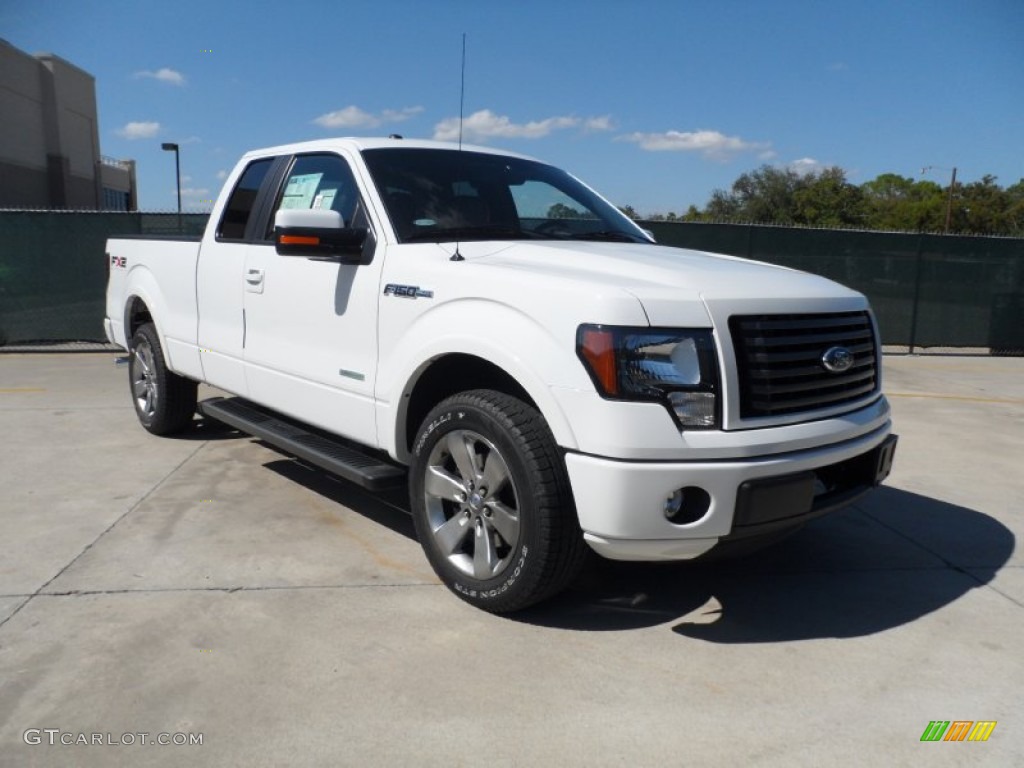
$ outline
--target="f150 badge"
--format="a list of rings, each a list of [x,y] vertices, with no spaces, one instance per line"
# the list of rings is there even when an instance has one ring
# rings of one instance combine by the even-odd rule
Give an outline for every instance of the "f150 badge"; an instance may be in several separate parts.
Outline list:
[[[433,298],[433,291],[421,289],[419,286],[412,286],[396,284],[387,284],[383,292],[385,296],[390,295],[399,297],[415,299],[420,297],[425,298]]]

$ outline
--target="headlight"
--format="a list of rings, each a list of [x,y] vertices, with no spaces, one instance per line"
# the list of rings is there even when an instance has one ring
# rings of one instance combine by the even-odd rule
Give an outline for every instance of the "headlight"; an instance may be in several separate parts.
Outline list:
[[[661,329],[642,329],[581,325],[577,335],[577,352],[600,394],[609,399],[656,401],[663,403],[675,417],[681,428],[716,428],[718,421],[718,375],[713,335],[711,330]]]

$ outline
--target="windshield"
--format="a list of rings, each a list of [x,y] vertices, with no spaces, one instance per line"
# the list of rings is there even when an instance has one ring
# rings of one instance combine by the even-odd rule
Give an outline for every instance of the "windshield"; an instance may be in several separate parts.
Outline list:
[[[638,243],[652,242],[631,220],[569,174],[557,168],[530,160],[475,152],[437,149],[366,149],[362,153],[400,242],[440,242],[462,240],[544,239],[549,240],[583,239]]]

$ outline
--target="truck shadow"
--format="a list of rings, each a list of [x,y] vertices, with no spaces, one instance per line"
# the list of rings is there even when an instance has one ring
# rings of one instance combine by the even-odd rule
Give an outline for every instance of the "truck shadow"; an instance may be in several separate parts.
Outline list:
[[[257,439],[258,444],[281,455],[282,459],[263,463],[263,468],[271,470],[293,482],[301,485],[325,498],[414,541],[417,539],[408,504],[408,494],[404,487],[374,493],[370,493],[355,485],[318,468],[306,464],[274,446]]]
[[[179,432],[165,436],[161,439],[168,439],[186,441],[218,441],[246,437],[248,436],[234,428],[216,420],[197,415],[189,425]]]
[[[564,593],[533,608],[508,616],[509,620],[569,631],[623,631],[668,624],[679,636],[719,643],[761,643],[871,635],[914,621],[987,584],[1011,557],[1015,546],[1015,535],[999,521],[977,511],[891,487],[882,487],[850,509],[816,520],[788,539],[746,557],[690,563],[618,563],[592,556],[580,578]],[[404,488],[374,494],[293,459],[270,445],[257,441],[283,456],[262,466],[411,540],[416,538]]]
[[[702,563],[656,564],[616,563],[595,558],[578,584],[557,598],[513,617],[517,620],[548,627],[585,631],[629,630],[673,622],[672,631],[683,637],[719,643],[761,643],[870,635],[908,623],[937,610],[990,581],[1013,553],[1016,538],[1009,529],[984,513],[885,486],[851,509],[813,522],[787,540],[741,559]]]

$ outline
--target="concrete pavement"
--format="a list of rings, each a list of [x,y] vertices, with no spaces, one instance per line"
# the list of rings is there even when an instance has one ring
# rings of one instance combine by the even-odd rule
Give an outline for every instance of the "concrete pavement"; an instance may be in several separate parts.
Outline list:
[[[888,356],[885,371],[901,442],[890,484],[850,510],[816,521],[778,546],[739,561],[658,566],[599,562],[566,595],[511,619],[470,609],[438,584],[415,541],[401,493],[379,499],[296,463],[259,442],[201,420],[183,439],[156,439],[138,427],[128,398],[126,369],[109,353],[0,357],[0,766],[219,765],[723,765],[1024,765],[1022,630],[1024,626],[1024,561],[1016,542],[1024,531],[1024,359]],[[932,720],[991,720],[999,723],[986,743],[919,742]],[[163,733],[169,742],[201,738],[202,744],[152,744]]]

